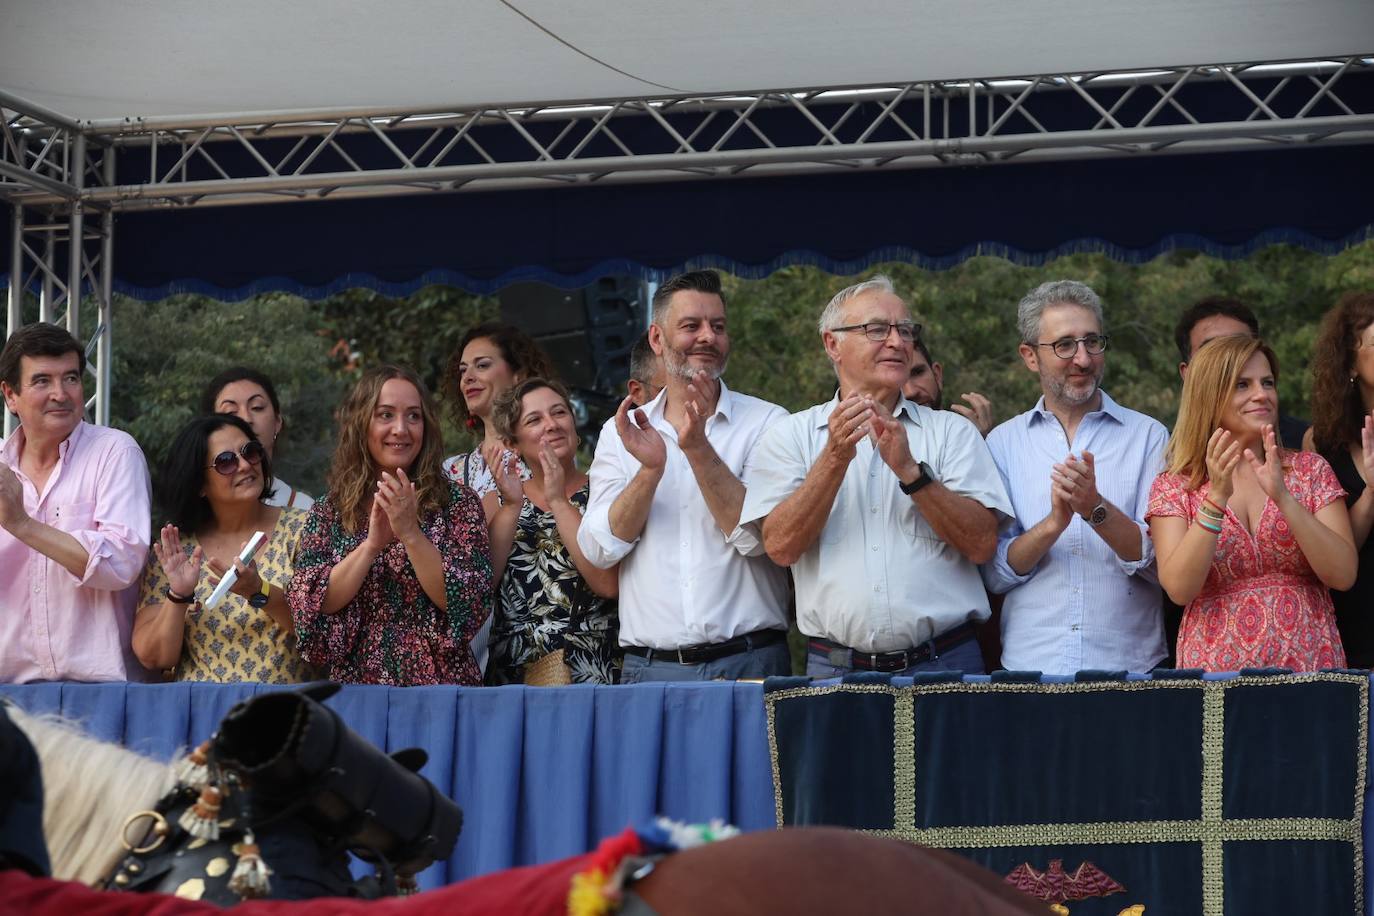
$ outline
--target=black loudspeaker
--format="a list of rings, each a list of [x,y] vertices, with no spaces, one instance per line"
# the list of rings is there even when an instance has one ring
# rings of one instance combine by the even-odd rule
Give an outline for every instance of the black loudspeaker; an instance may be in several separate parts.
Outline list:
[[[567,386],[610,395],[622,394],[629,372],[630,350],[647,325],[649,303],[643,282],[633,277],[607,276],[580,290],[564,290],[535,281],[508,286],[499,293],[502,320],[525,330],[544,348]]]

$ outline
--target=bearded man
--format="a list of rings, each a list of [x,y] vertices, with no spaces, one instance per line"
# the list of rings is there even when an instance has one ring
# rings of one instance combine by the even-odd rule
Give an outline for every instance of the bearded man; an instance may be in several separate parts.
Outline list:
[[[590,497],[577,542],[590,562],[604,569],[620,563],[619,596],[620,642],[626,653],[622,681],[740,679],[789,674],[786,573],[766,557],[757,528],[738,524],[746,490],[741,482],[743,468],[766,429],[788,415],[781,407],[728,389],[722,379],[731,346],[720,279],[714,271],[692,271],[669,280],[655,292],[649,342],[665,368],[666,384],[659,394],[640,408],[628,396],[602,431],[590,471]]]
[[[1001,621],[1004,668],[1066,674],[1088,669],[1148,671],[1166,656],[1152,544],[1143,520],[1152,482],[1162,468],[1167,432],[1157,420],[1119,405],[1101,388],[1108,344],[1100,297],[1084,283],[1066,280],[1044,283],[1023,297],[1018,307],[1019,353],[1027,369],[1038,375],[1043,396],[1032,409],[996,427],[986,439],[1011,499],[1015,517],[1000,533],[996,556],[981,570],[989,591],[1006,595]]]

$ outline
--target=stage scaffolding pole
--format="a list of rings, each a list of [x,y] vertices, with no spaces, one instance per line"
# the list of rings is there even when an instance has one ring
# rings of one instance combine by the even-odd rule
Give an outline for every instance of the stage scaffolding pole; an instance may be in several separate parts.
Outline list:
[[[20,328],[22,321],[23,271],[23,249],[22,244],[23,222],[23,207],[17,203],[10,206],[11,214],[11,237],[10,241],[7,322],[6,339]],[[3,430],[4,437],[8,438],[14,431],[14,417],[8,409],[4,409]]]

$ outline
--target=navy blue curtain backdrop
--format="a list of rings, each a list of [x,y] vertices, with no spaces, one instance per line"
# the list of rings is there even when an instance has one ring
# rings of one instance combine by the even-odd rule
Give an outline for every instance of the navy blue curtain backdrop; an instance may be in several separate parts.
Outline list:
[[[1065,903],[1076,916],[1113,916],[1141,903],[1148,914],[1356,913],[1365,911],[1366,872],[1369,681],[1366,672],[1289,675],[1131,677],[1084,672],[1073,679],[973,678],[859,676],[813,686],[804,679],[771,679],[766,686],[780,825],[848,825],[960,852],[1050,903]]]
[[[420,884],[425,889],[511,867],[555,860],[592,850],[601,839],[661,814],[694,823],[721,817],[747,830],[771,828],[775,821],[761,684],[696,684],[609,687],[396,688],[347,686],[328,702],[357,733],[389,752],[408,747],[423,747],[430,755],[422,774],[464,808],[464,826],[454,857],[421,873]],[[163,759],[207,739],[234,703],[271,687],[249,684],[53,684],[0,686],[0,693],[31,713],[57,713],[79,720],[96,736]]]
[[[430,283],[447,283],[486,294],[518,280],[539,280],[571,289],[613,272],[659,279],[688,267],[714,266],[754,279],[793,263],[814,265],[837,274],[856,273],[879,261],[898,260],[943,269],[978,254],[1000,255],[1027,264],[1078,251],[1102,251],[1120,260],[1145,261],[1173,248],[1198,249],[1223,257],[1241,257],[1267,245],[1286,241],[1329,254],[1374,235],[1374,182],[1367,179],[1374,148],[1364,146],[1210,155],[898,171],[431,196],[127,213],[117,221],[115,260],[118,291],[148,301],[176,292],[199,292],[229,300],[277,289],[317,297],[355,286],[401,296]]]

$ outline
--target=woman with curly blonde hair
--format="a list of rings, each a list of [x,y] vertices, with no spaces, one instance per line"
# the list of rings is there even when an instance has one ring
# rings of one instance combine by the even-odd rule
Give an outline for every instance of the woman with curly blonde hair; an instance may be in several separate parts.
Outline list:
[[[480,673],[468,644],[489,614],[492,580],[487,531],[481,504],[471,489],[447,481],[440,466],[442,442],[437,414],[424,384],[412,370],[396,366],[383,366],[366,371],[339,409],[339,439],[328,481],[328,495],[313,506],[300,542],[289,595],[301,655],[333,681],[398,685],[480,683]]]
[[[1318,453],[1330,463],[1346,494],[1354,542],[1359,552],[1359,575],[1350,591],[1333,593],[1336,617],[1350,666],[1374,669],[1374,617],[1369,611],[1374,595],[1374,546],[1368,538],[1374,519],[1374,457],[1374,292],[1354,292],[1344,295],[1323,318],[1314,349],[1313,370],[1312,424],[1303,446]]]
[[[1346,665],[1328,589],[1348,589],[1355,579],[1356,555],[1341,487],[1328,463],[1315,453],[1285,451],[1277,440],[1277,362],[1271,348],[1251,337],[1232,336],[1212,339],[1197,351],[1186,376],[1178,420],[1166,451],[1166,470],[1155,479],[1146,516],[1155,547],[1159,582],[1174,602],[1186,606],[1178,640],[1178,667],[1226,671],[1273,666],[1305,671]]]

